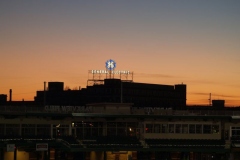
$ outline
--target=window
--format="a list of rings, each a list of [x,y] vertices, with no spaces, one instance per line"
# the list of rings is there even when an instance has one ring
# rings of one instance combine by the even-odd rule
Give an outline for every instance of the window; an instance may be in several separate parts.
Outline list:
[[[6,135],[19,135],[20,131],[19,133],[20,129],[20,125],[18,124],[6,124]]]
[[[56,136],[64,136],[69,135],[69,125],[63,124],[62,124],[58,127],[56,127]]]
[[[126,131],[127,132],[126,128],[117,128],[117,135],[126,136],[127,135]]]
[[[195,124],[189,124],[189,133],[191,134],[195,134],[196,132]]]
[[[126,135],[127,130],[126,129],[126,122],[117,122],[117,135],[121,135],[122,136]]]
[[[107,122],[107,127],[110,128],[108,127],[112,127],[116,128],[116,123],[114,122]]]
[[[166,124],[162,124],[161,129],[162,127],[162,133],[167,133],[168,129],[168,125]]]
[[[203,134],[210,134],[211,132],[211,125],[203,125]]]
[[[116,135],[116,128],[107,128],[107,134],[108,136],[115,135]]]
[[[174,124],[169,124],[169,133],[174,133]]]
[[[154,133],[160,133],[160,126],[161,128],[160,124],[155,124],[154,127]]]
[[[219,125],[212,125],[212,133],[214,134],[218,134],[219,132]]]
[[[35,135],[35,124],[22,124],[22,135],[25,136]]]
[[[233,137],[237,137],[240,136],[240,127],[232,127],[232,135]]]
[[[36,135],[49,136],[50,136],[51,130],[51,125],[49,124],[37,124],[37,131]]]
[[[146,130],[145,128],[146,132],[147,133],[152,133],[153,129],[153,124],[146,124]]]
[[[180,124],[176,124],[175,131],[175,133],[181,133],[182,127],[181,129],[182,125]]]
[[[138,127],[138,123],[136,122],[128,122],[127,125],[127,127],[136,128]]]
[[[94,127],[93,129],[92,127],[92,134],[90,135],[94,136],[98,136],[98,128]]]
[[[0,124],[0,135],[4,135],[4,131],[5,125],[4,124]]]
[[[196,132],[197,134],[201,134],[202,132],[202,124],[197,124],[196,127]]]
[[[120,128],[118,127],[122,127],[126,128],[126,122],[117,122],[117,127]]]
[[[182,124],[182,133],[186,133],[184,134],[188,133],[188,124]]]

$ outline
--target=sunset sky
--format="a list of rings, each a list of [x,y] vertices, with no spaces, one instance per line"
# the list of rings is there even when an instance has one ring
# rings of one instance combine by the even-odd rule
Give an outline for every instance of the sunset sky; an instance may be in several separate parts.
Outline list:
[[[0,0],[0,7],[0,94],[9,94],[9,89],[13,90],[13,100],[33,100],[37,90],[43,90],[44,81],[62,81],[71,88],[80,86],[86,88],[89,69],[105,69],[105,62],[109,59],[115,60],[117,64],[117,70],[129,70],[134,72],[134,82],[165,84],[172,85],[182,83],[187,84],[187,104],[208,104],[209,93],[212,93],[212,99],[226,99],[226,105],[233,106],[240,106],[240,0],[201,0],[197,1],[187,0],[176,1],[172,0],[122,0],[118,1],[112,0],[74,0],[70,1],[64,0],[40,0],[36,1],[30,0]]]

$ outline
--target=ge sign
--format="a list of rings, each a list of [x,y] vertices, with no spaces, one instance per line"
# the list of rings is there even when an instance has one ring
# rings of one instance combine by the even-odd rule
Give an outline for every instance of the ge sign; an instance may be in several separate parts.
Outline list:
[[[110,59],[111,60],[107,60],[106,63],[106,68],[109,70],[114,70],[116,67],[116,62],[115,61]]]

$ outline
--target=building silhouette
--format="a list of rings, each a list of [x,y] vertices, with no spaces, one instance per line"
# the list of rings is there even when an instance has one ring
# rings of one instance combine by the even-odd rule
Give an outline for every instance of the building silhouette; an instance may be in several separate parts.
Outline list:
[[[135,107],[158,107],[165,108],[182,109],[186,109],[186,85],[184,84],[169,85],[151,84],[144,83],[126,82],[119,79],[105,79],[103,84],[100,84],[89,86],[80,90],[64,90],[64,86],[63,82],[48,82],[48,90],[44,91],[38,91],[35,98],[35,102],[39,104],[54,105],[84,105],[90,103],[133,103]]]
[[[240,140],[240,112],[239,108],[231,108],[225,107],[225,100],[212,100],[211,105],[205,106],[186,106],[186,91],[187,87],[185,84],[165,85],[141,83],[137,83],[115,79],[106,79],[100,85],[99,83],[76,90],[64,89],[64,82],[44,82],[44,86],[43,90],[37,91],[34,101],[13,101],[12,96],[12,90],[9,91],[9,97],[5,94],[0,94],[0,159],[7,160],[13,159],[36,160],[67,160],[127,160],[184,160],[219,160],[224,159],[233,160],[239,158]]]

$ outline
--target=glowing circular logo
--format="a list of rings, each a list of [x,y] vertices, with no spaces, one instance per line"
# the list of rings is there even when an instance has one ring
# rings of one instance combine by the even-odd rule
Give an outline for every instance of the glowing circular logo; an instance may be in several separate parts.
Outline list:
[[[116,62],[114,60],[110,59],[111,60],[107,60],[105,64],[106,64],[106,68],[109,70],[114,70],[116,67]]]

